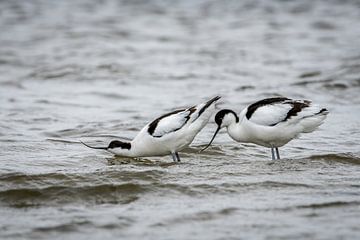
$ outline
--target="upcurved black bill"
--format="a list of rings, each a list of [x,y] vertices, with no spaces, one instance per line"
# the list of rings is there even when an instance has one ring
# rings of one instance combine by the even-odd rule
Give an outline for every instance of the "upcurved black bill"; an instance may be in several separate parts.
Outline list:
[[[107,147],[95,147],[88,145],[81,141],[80,141],[82,144],[89,148],[96,149],[106,150],[109,148]]]
[[[215,138],[220,129],[221,129],[219,125],[213,136],[211,140],[207,146],[201,150],[199,151],[201,152],[207,149],[211,144]]]

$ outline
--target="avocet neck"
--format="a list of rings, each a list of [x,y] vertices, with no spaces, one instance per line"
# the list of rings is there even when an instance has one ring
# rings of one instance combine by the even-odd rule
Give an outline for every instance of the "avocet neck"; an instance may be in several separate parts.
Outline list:
[[[230,137],[236,141],[241,142],[247,142],[248,140],[247,135],[247,131],[240,122],[234,122],[227,127],[227,131]]]
[[[258,128],[254,127],[252,123],[248,121],[247,116],[246,118],[247,108],[246,108],[242,110],[238,116],[238,122],[234,122],[228,126],[227,130],[230,137],[236,141],[241,142],[248,142],[246,143],[253,142],[258,142],[257,136],[264,130],[263,127]],[[258,144],[262,145],[263,144],[257,143]]]

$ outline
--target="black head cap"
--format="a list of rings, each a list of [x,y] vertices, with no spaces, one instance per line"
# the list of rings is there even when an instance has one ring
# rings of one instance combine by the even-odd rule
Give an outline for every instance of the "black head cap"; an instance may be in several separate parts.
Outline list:
[[[224,116],[230,113],[234,115],[237,123],[238,121],[239,123],[239,119],[236,113],[233,111],[229,109],[225,109],[221,110],[217,113],[215,117],[215,121],[218,126],[220,126],[223,120]]]
[[[115,141],[111,141],[108,147],[108,149],[119,148],[119,147],[123,149],[128,149],[129,151],[131,147],[131,143],[119,141],[117,140],[113,140]]]

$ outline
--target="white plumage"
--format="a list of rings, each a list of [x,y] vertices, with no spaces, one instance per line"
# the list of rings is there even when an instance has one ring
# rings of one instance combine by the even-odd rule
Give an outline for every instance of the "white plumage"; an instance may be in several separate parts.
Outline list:
[[[264,99],[248,106],[238,115],[232,110],[225,109],[218,112],[215,117],[215,121],[218,127],[212,139],[206,148],[210,145],[218,132],[221,128],[226,127],[228,133],[232,139],[239,142],[254,143],[263,146],[271,148],[272,152],[272,158],[275,159],[275,150],[278,160],[280,157],[278,148],[284,145],[293,139],[297,137],[302,133],[308,133],[313,131],[323,123],[328,113],[327,109],[314,104],[307,100],[294,100],[282,97]]]
[[[106,150],[118,156],[135,157],[161,156],[171,154],[174,161],[180,161],[178,152],[188,146],[207,123],[215,110],[215,102],[221,98],[217,96],[204,103],[188,108],[174,111],[161,116],[145,126],[136,136],[131,142],[125,142],[117,140],[112,141],[107,147],[93,147],[84,143],[87,147]]]
[[[154,130],[153,135],[155,137],[160,137],[164,135],[175,131],[183,127],[189,119],[187,118],[191,117],[191,111],[188,109],[184,110],[179,111],[181,112],[175,113],[173,114],[161,119]]]

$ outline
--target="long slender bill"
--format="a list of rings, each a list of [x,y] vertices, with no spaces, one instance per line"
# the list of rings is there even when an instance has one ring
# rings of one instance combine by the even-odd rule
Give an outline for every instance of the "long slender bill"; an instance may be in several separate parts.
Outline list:
[[[106,150],[109,148],[107,147],[95,147],[88,145],[81,141],[80,141],[82,144],[89,148],[95,149],[99,149]]]
[[[213,136],[211,140],[207,146],[201,150],[199,151],[201,152],[207,149],[211,144],[215,138],[220,129],[221,129],[219,125]]]

